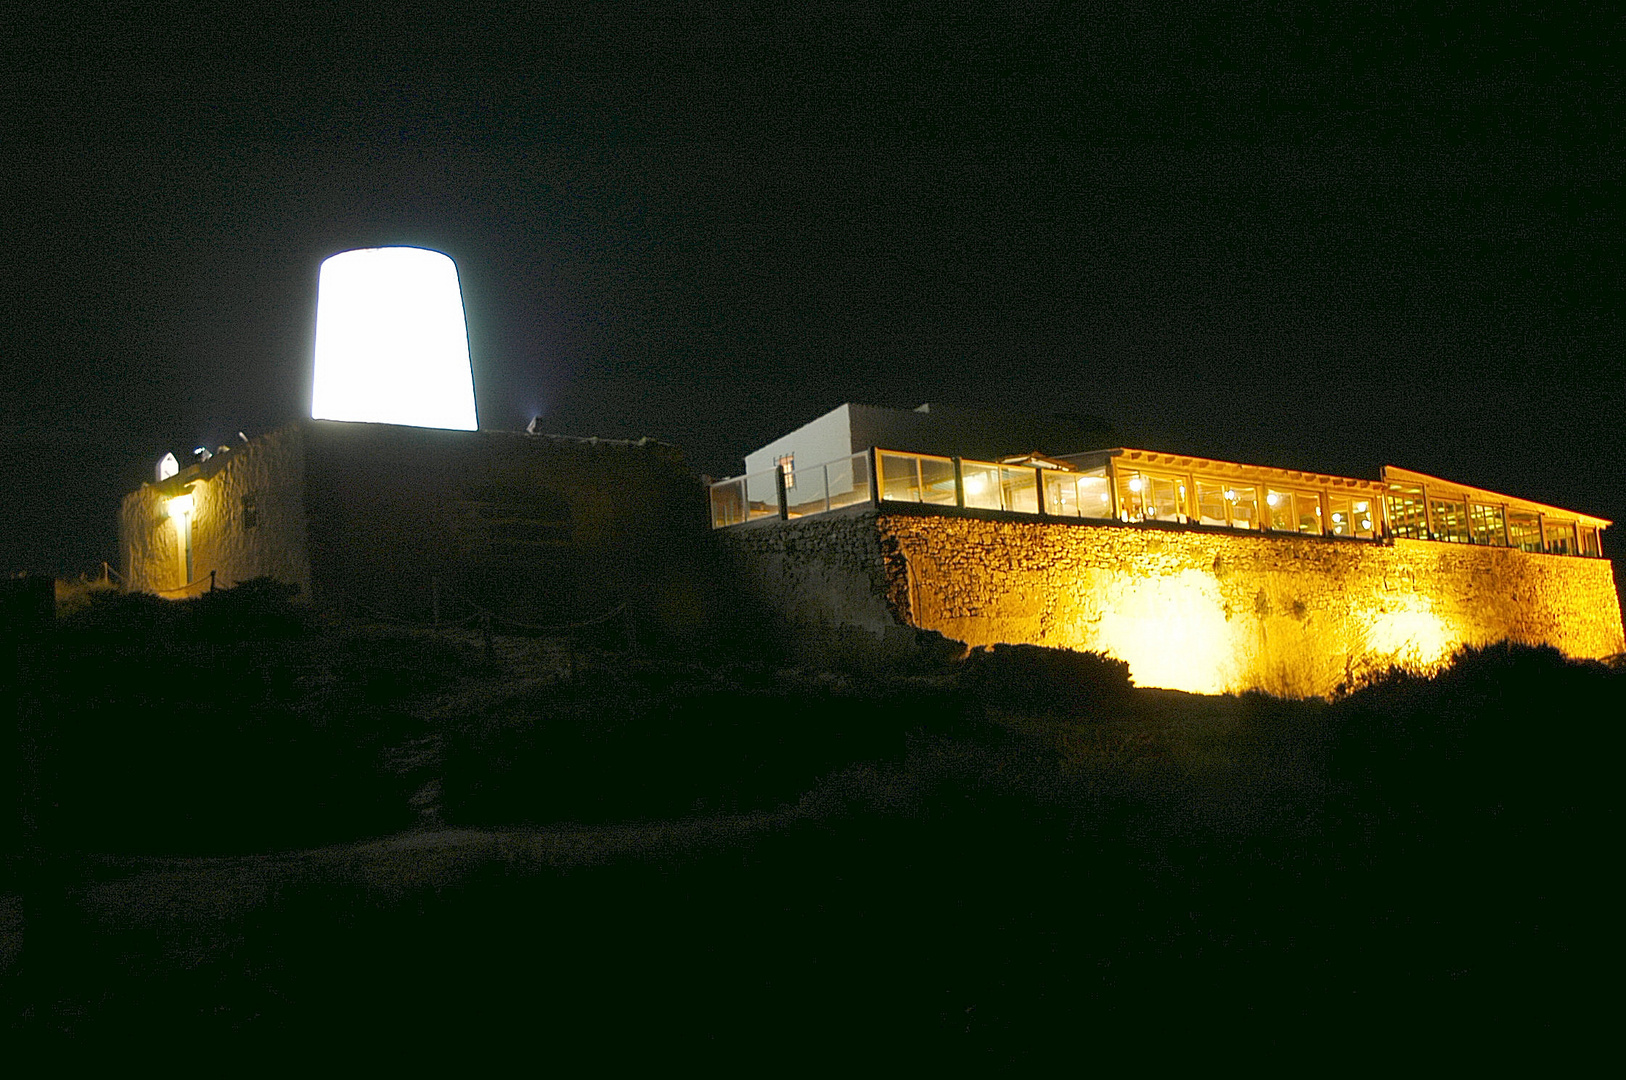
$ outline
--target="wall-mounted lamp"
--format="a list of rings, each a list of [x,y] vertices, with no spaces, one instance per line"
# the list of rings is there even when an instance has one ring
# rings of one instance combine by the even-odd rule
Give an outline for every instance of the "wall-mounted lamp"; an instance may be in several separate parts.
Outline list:
[[[176,519],[180,519],[190,515],[196,506],[192,493],[186,493],[168,500],[166,504],[169,517]]]

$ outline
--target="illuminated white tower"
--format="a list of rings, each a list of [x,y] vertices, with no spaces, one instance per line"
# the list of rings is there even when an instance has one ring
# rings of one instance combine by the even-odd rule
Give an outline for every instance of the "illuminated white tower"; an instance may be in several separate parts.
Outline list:
[[[456,266],[449,256],[423,248],[391,247],[351,250],[325,259],[319,273],[311,414],[312,418],[469,430],[478,429],[466,326]]]

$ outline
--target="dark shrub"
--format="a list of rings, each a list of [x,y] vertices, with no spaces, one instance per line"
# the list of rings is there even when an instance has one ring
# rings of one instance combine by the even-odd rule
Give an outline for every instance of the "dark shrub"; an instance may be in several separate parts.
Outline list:
[[[940,729],[965,722],[968,700],[951,690],[902,685],[856,690],[731,686],[705,690],[679,688],[667,693],[640,692],[601,676],[537,699],[517,717],[467,726],[449,738],[445,755],[444,806],[450,820],[468,824],[649,819],[702,811],[751,811],[794,800],[831,771],[856,761],[901,761],[909,731]]]
[[[1032,645],[996,645],[989,649],[973,650],[966,659],[963,678],[987,706],[1013,708],[1033,715],[1080,716],[1126,698],[1132,686],[1128,663],[1098,653],[1046,648]]]
[[[42,841],[56,847],[135,851],[243,851],[326,842],[395,830],[412,822],[405,780],[383,767],[382,750],[413,734],[417,725],[401,708],[404,697],[427,689],[456,665],[444,646],[316,627],[308,610],[291,602],[290,591],[272,582],[257,582],[190,601],[168,602],[138,595],[101,599],[64,621],[53,640],[25,652],[19,728],[25,758],[24,798]]]

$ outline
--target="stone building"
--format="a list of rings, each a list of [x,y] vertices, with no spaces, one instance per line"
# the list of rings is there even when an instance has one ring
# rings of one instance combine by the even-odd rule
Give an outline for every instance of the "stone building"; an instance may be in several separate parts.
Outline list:
[[[1138,684],[1202,692],[1261,690],[1296,696],[1322,695],[1391,664],[1426,671],[1464,647],[1503,641],[1552,645],[1571,657],[1602,658],[1626,649],[1610,562],[1601,556],[1605,519],[1389,466],[1378,479],[1347,478],[1124,448],[1070,454],[1017,426],[1006,443],[1014,455],[984,459],[905,451],[879,444],[814,463],[818,441],[788,437],[746,458],[768,467],[712,485],[711,518],[735,553],[739,575],[807,641],[838,653],[907,650],[921,629],[967,644],[1025,643],[1104,652],[1127,661]],[[846,406],[820,420],[839,428]]]
[[[709,546],[704,531],[704,494],[673,447],[650,440],[632,442],[307,419],[254,439],[128,494],[121,506],[120,537],[125,578],[131,588],[178,598],[264,576],[295,585],[307,598],[356,613],[424,621],[482,611],[530,624],[554,624],[592,618],[625,603],[642,625],[682,632],[704,620],[709,605]]]

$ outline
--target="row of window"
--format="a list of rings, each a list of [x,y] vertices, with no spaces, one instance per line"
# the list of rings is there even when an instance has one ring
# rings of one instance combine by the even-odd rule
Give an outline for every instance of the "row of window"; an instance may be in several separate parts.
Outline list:
[[[899,501],[1066,517],[1165,522],[1362,539],[1383,536],[1385,509],[1390,536],[1510,548],[1534,552],[1595,556],[1602,554],[1598,529],[1570,520],[1551,520],[1536,512],[1425,489],[1421,484],[1388,482],[1386,493],[1236,480],[1198,474],[1119,468],[1112,474],[1105,465],[1077,471],[1032,464],[995,463],[877,450],[877,485],[882,501]],[[714,528],[770,516],[800,517],[869,501],[867,452],[818,466],[798,468],[787,454],[768,472],[719,482],[711,487]],[[781,511],[774,485],[783,484],[785,505]]]
[[[1154,520],[1211,525],[1241,529],[1277,531],[1371,539],[1381,532],[1381,521],[1373,497],[1358,493],[1309,490],[1287,486],[1259,485],[1198,476],[1160,474],[1125,469],[1118,474],[1119,517],[1129,522]]]
[[[1398,537],[1487,546],[1516,548],[1524,551],[1557,554],[1596,556],[1602,554],[1598,529],[1566,520],[1551,520],[1536,512],[1428,492],[1422,485],[1390,482],[1387,499],[1391,532]]]

